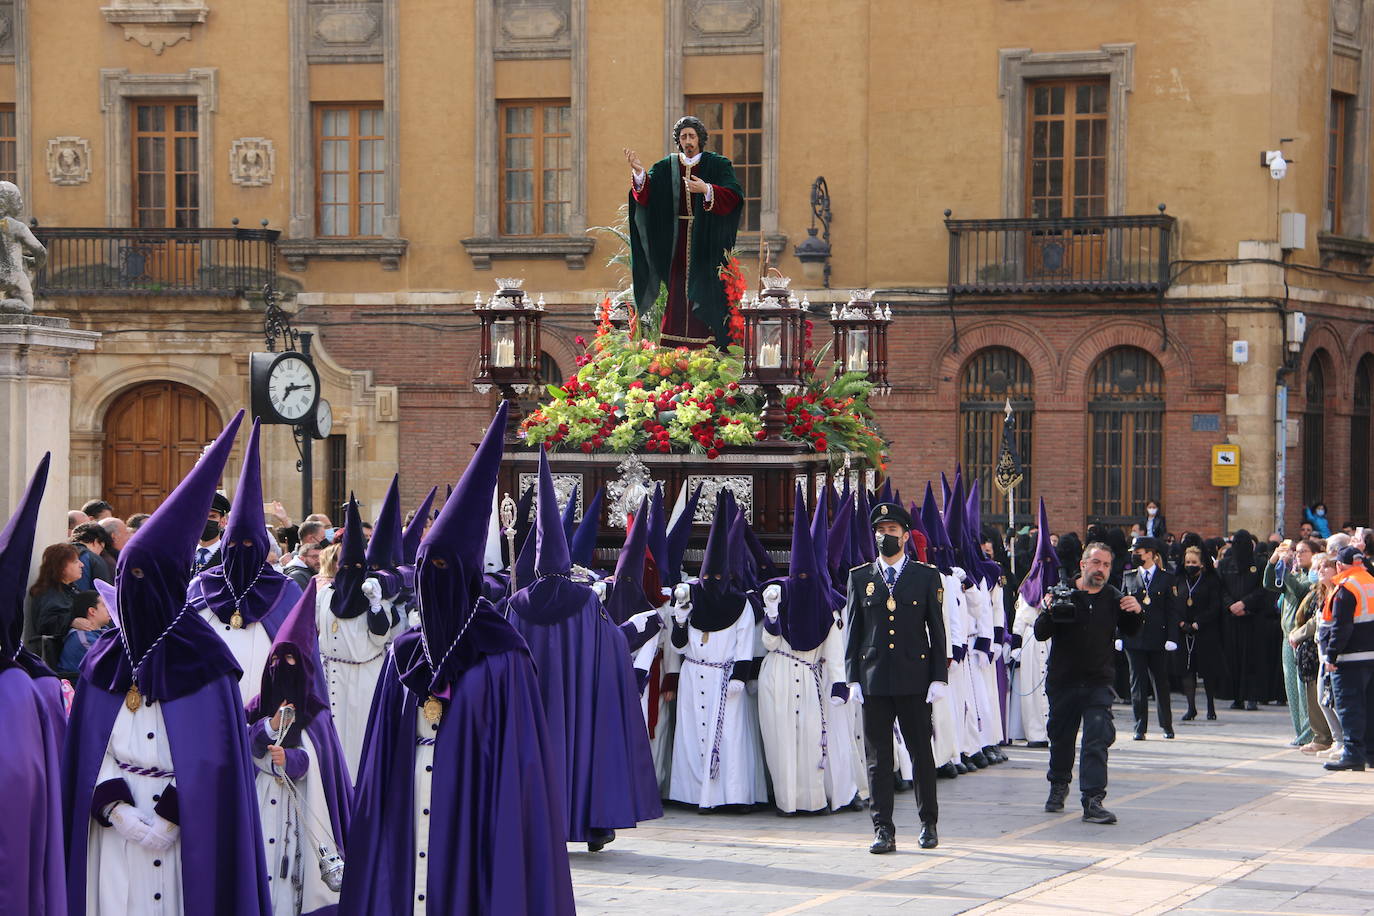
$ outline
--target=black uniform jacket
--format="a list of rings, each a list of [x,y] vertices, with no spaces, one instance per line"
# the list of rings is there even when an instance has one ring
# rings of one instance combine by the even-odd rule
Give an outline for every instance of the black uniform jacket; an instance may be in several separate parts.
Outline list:
[[[1123,593],[1135,597],[1141,605],[1143,613],[1143,623],[1134,635],[1122,634],[1123,649],[1164,651],[1166,641],[1180,642],[1181,600],[1177,595],[1178,578],[1173,574],[1156,565],[1147,591],[1143,586],[1143,575],[1139,568],[1125,573]]]
[[[846,657],[847,680],[858,683],[865,695],[880,696],[918,695],[923,702],[930,682],[947,680],[946,640],[942,608],[942,581],[935,567],[907,558],[891,595],[875,564],[865,564],[849,571],[846,614],[849,624]]]

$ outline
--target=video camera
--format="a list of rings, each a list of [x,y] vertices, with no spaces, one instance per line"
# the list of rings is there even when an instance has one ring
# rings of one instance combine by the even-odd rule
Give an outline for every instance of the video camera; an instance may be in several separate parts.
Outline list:
[[[1075,588],[1069,584],[1061,583],[1050,587],[1047,592],[1048,600],[1048,611],[1054,623],[1059,624],[1071,624],[1077,622],[1080,612],[1078,604],[1074,600]]]

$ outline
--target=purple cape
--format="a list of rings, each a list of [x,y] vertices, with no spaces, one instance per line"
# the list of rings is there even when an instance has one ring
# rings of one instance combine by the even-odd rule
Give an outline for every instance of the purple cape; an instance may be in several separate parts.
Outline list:
[[[247,730],[236,679],[232,674],[211,678],[193,691],[164,701],[162,710],[173,760],[180,813],[183,912],[188,916],[234,916],[271,912]],[[76,694],[63,756],[63,798],[66,823],[68,902],[73,913],[86,912],[87,843],[93,790],[124,693],[90,681],[88,665]]]
[[[273,569],[265,570],[248,594],[242,597],[238,610],[245,624],[262,622],[270,638],[274,637],[279,626],[301,595],[301,589],[294,581]],[[223,567],[217,567],[199,573],[188,586],[187,600],[199,611],[208,607],[223,624],[229,624],[235,609],[226,580]]]
[[[586,842],[592,829],[628,828],[663,815],[656,773],[640,706],[638,686],[626,637],[606,615],[592,589],[550,576],[517,593],[509,600],[509,622],[524,636],[534,663],[548,725],[547,737],[555,758],[564,762],[569,841]],[[544,593],[550,585],[560,590],[556,598]]]
[[[510,913],[571,914],[575,912],[566,845],[562,788],[529,653],[519,635],[484,602],[480,602],[469,628],[444,668],[451,678],[434,748],[432,807],[445,816],[431,818],[427,855],[430,865],[425,893],[426,912],[437,915]],[[427,700],[433,675],[422,649],[420,630],[412,629],[395,639],[375,695],[358,774],[340,915],[410,913],[414,905],[415,822],[413,805],[417,710]]]
[[[5,874],[0,884],[0,912],[32,914],[39,916],[62,916],[68,912],[64,873],[60,752],[65,721],[46,694],[57,687],[56,678],[33,679],[22,667],[0,668],[0,722],[5,723],[6,750],[0,754],[0,783],[11,797],[23,801],[9,806],[0,824],[0,863]]]

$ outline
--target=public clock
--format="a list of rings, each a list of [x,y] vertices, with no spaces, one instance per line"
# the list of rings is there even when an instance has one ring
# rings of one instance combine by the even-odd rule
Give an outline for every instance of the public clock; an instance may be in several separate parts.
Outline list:
[[[320,398],[315,411],[311,431],[311,436],[316,439],[326,439],[331,435],[333,421],[331,404],[325,399]]]
[[[255,353],[251,355],[250,372],[250,383],[253,414],[264,422],[290,425],[309,424],[313,419],[319,398],[319,378],[313,363],[301,353],[290,351],[281,353]]]

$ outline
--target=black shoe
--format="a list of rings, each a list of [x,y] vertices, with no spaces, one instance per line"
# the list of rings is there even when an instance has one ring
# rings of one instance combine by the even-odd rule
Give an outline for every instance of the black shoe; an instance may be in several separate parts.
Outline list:
[[[1025,746],[1028,748],[1049,748],[1049,741],[1028,741]]]
[[[888,827],[880,827],[875,830],[875,838],[869,849],[871,854],[884,854],[896,851],[895,838],[895,829]]]
[[[1082,820],[1089,823],[1109,825],[1117,822],[1116,816],[1102,806],[1102,796],[1094,796],[1083,799],[1083,813]]]
[[[981,751],[978,751],[973,754],[969,755],[969,759],[974,766],[979,769],[985,769],[990,765],[988,761]]]
[[[1241,700],[1236,700],[1230,704],[1230,709],[1235,710],[1241,710],[1245,708],[1245,704]]]
[[[913,786],[913,782],[897,776],[894,780],[894,791],[899,792],[905,792],[911,790]]]
[[[1328,761],[1323,765],[1326,770],[1335,771],[1365,771],[1366,765],[1364,762],[1343,758],[1342,759],[1333,761]]]
[[[1164,738],[1169,739],[1175,739],[1175,733],[1171,730],[1165,730],[1163,733]]]
[[[1209,710],[1206,716],[1206,720],[1213,721],[1217,720],[1217,713],[1213,710]]]
[[[1142,729],[1136,729],[1133,734],[1133,740],[1137,741],[1141,741],[1145,740],[1145,731]]]
[[[1006,759],[994,746],[985,746],[981,752],[990,765],[994,765],[1002,763]]]
[[[1197,709],[1189,709],[1181,718],[1182,721],[1191,721],[1197,718]]]
[[[923,849],[932,849],[938,847],[938,838],[936,826],[933,822],[923,822],[919,837],[919,846]]]
[[[956,778],[959,774],[955,764],[951,762],[949,762],[939,767],[936,770],[937,777],[949,779]]]
[[[1064,805],[1069,789],[1069,783],[1052,782],[1050,792],[1043,809],[1048,813],[1056,813],[1064,810]]]
[[[957,775],[965,775],[974,768],[962,761],[967,758],[962,758],[960,762],[955,762],[953,765],[955,768]]]
[[[591,838],[587,841],[588,851],[594,853],[599,852],[607,845],[615,840],[616,835],[614,830],[601,830],[593,829],[591,832]]]
[[[1250,711],[1257,711],[1259,707],[1257,701],[1250,701],[1245,704],[1245,710]]]

